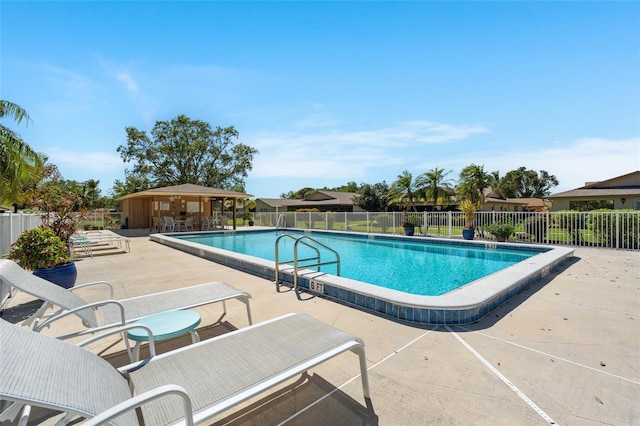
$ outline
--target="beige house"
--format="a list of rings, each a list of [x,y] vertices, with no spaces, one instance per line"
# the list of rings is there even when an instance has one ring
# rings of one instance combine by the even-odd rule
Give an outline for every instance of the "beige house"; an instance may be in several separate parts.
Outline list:
[[[354,205],[352,199],[357,194],[349,192],[341,192],[318,190],[304,199],[291,199],[259,198],[256,199],[256,212],[280,212],[295,211],[299,209],[317,209],[322,212],[326,211],[339,212],[352,212],[363,211]]]
[[[640,171],[635,171],[630,173],[616,177],[603,181],[586,183],[583,187],[551,195],[547,197],[553,201],[553,211],[568,210],[583,211],[587,211],[604,208],[611,209],[633,209],[640,210]]]
[[[237,215],[237,200],[251,198],[252,194],[248,194],[191,184],[178,185],[151,189],[127,195],[119,198],[123,215],[123,224],[130,228],[147,228],[151,229],[154,217],[159,218],[163,216],[182,217],[196,216],[199,220],[204,216],[211,216],[222,215],[223,210],[227,210],[225,214],[235,219]],[[232,202],[230,214],[225,206],[227,199]],[[236,221],[234,219],[233,223],[234,230]]]

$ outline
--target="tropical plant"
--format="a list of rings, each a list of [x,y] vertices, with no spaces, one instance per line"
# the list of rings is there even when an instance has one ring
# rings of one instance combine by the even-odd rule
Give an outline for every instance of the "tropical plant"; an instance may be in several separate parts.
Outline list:
[[[29,205],[36,207],[42,212],[42,221],[43,225],[50,228],[54,233],[60,237],[65,244],[69,244],[71,237],[77,230],[77,221],[83,218],[82,211],[77,210],[80,203],[80,196],[67,186],[62,179],[56,166],[52,165],[47,165],[45,173],[45,179],[34,189],[29,191],[27,195],[27,201]]]
[[[473,229],[475,218],[475,214],[478,208],[478,201],[473,201],[469,199],[462,199],[458,205],[459,210],[464,213],[465,223],[465,227],[469,229]]]
[[[3,125],[0,125],[0,201],[12,204],[20,204],[23,199],[25,186],[38,179],[38,172],[46,160],[45,156],[36,152],[16,133]],[[8,117],[13,119],[18,125],[24,121],[28,124],[31,120],[27,112],[18,105],[5,100],[0,100],[0,118]]]
[[[410,215],[406,212],[404,212],[403,217],[403,221],[402,226],[405,227],[416,227],[420,225],[420,218],[414,215]]]
[[[492,183],[495,184],[498,177],[497,172],[489,173],[484,171],[484,166],[473,164],[466,167],[460,172],[459,181],[457,189],[457,193],[459,197],[468,199],[478,204],[482,210],[484,207],[484,195],[485,189],[490,188]]]
[[[49,268],[68,263],[71,261],[71,253],[67,245],[51,228],[44,226],[24,231],[12,245],[9,253],[8,258],[14,260],[24,269],[32,271],[39,268]]]
[[[451,180],[446,178],[451,172],[451,170],[447,171],[437,167],[421,175],[416,178],[416,186],[424,192],[426,204],[431,203],[434,209],[438,205],[448,205],[448,198],[453,192],[453,184]]]
[[[414,202],[419,190],[413,178],[412,174],[408,171],[404,170],[391,185],[389,193],[390,197],[389,204],[397,204],[402,205],[405,211],[411,208],[416,212],[415,202]]]

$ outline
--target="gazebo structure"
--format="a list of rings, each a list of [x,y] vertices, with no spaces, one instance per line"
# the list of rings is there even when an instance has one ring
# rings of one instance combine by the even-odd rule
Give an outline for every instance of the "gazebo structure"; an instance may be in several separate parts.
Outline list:
[[[225,204],[228,199],[232,201],[233,230],[236,226],[237,200],[250,198],[254,195],[191,184],[182,184],[180,185],[170,186],[151,189],[131,194],[118,198],[123,212],[123,224],[129,228],[152,228],[154,216],[159,219],[163,216],[180,217],[185,218],[193,215],[199,219],[206,216],[220,217],[224,215]]]

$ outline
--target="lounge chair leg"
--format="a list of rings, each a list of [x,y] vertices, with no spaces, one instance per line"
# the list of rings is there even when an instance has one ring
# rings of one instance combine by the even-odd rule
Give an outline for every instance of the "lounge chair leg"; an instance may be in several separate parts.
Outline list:
[[[361,373],[361,379],[363,390],[363,392],[365,399],[370,399],[370,392],[369,385],[367,364],[364,346],[360,346],[352,349],[352,351],[356,353],[359,357]]]
[[[24,404],[16,402],[12,402],[4,401],[0,400],[0,408],[4,409],[0,413],[0,422],[9,421],[14,422],[20,411],[24,406]]]
[[[38,321],[41,317],[43,317],[45,312],[52,306],[49,302],[44,302],[40,308],[30,317],[25,320],[22,325],[27,327],[33,325],[34,328],[37,327]]]
[[[57,422],[56,421],[55,426],[61,426],[66,425],[76,416],[72,414],[66,414],[64,417]]]
[[[249,325],[252,325],[252,318],[249,300],[248,298],[241,298],[243,299],[238,299],[246,305],[248,320]]]

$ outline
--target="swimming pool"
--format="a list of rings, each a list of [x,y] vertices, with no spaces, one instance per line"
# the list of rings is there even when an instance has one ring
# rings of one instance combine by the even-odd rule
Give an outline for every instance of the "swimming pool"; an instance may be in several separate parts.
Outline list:
[[[273,261],[275,261],[275,243],[278,239],[280,261],[294,259],[294,241],[308,234],[312,240],[304,239],[299,247],[299,257],[309,259],[315,255],[315,251],[309,245],[317,248],[322,260],[329,261],[336,258],[324,246],[329,247],[339,254],[341,270],[337,274],[337,264],[325,265],[319,268],[321,272],[364,282],[383,287],[417,295],[438,296],[538,254],[547,249],[537,248],[511,249],[507,247],[491,247],[434,243],[427,240],[408,241],[357,234],[334,233],[328,234],[317,232],[312,235],[301,232],[286,232],[286,238],[277,239],[282,233],[277,234],[272,231],[236,232],[235,233],[175,236],[180,239]],[[313,245],[316,241],[323,245]],[[323,275],[315,274],[318,278]]]
[[[341,252],[341,276],[333,275],[335,266],[326,267],[319,273],[308,270],[297,278],[298,286],[328,298],[404,321],[427,324],[458,324],[476,321],[547,274],[573,252],[572,248],[546,246],[384,235],[380,234],[359,234],[325,231],[308,231],[303,234],[315,239],[332,238],[327,245],[332,248],[347,236],[358,241],[360,246],[375,247],[364,263],[364,268],[354,273],[358,279],[345,277],[350,263]],[[151,234],[151,240],[273,281],[275,273],[274,251],[275,231],[249,230],[182,234]],[[389,266],[395,263],[411,263],[410,272],[401,272],[398,280],[388,280]],[[279,276],[284,282],[293,283],[292,268],[280,265]],[[379,253],[382,246],[392,254],[401,253],[403,257],[387,263],[385,256]],[[435,283],[435,293],[425,294],[420,283],[427,281]],[[397,288],[386,288],[374,282],[382,277],[386,285],[391,281],[401,283]],[[366,281],[362,278],[365,269],[373,270],[378,276]],[[215,238],[223,248],[206,246],[202,243]],[[491,268],[478,273],[472,265],[492,264]],[[444,276],[440,267],[444,263],[455,267]],[[269,244],[256,244],[259,239],[271,238]],[[404,281],[414,281],[417,276],[418,285],[412,283],[409,289]],[[425,261],[434,254],[437,261]],[[258,246],[267,247],[266,251],[260,252]],[[290,254],[283,254],[281,258],[290,259]],[[284,230],[293,234],[295,230]]]

